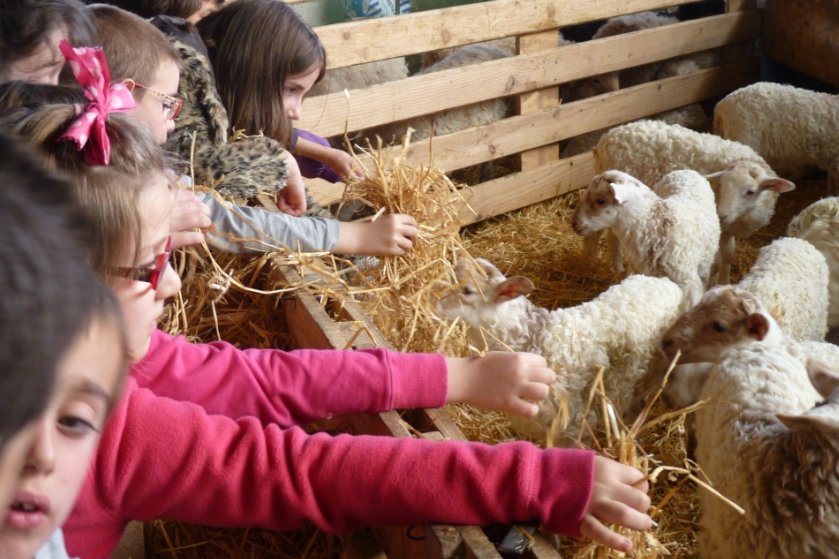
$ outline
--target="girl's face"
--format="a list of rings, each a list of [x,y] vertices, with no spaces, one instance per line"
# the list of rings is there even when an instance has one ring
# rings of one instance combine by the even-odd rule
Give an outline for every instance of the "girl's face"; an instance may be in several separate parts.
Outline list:
[[[10,559],[30,559],[56,529],[61,526],[69,515],[83,484],[109,410],[116,399],[124,362],[120,341],[111,320],[95,319],[89,329],[78,337],[58,363],[56,379],[56,389],[44,413],[36,423],[34,437],[28,448],[23,467],[15,473],[16,484],[11,506],[4,508],[3,524],[0,528],[0,556]]]
[[[132,114],[139,119],[151,130],[156,142],[164,144],[168,135],[175,127],[174,115],[175,109],[174,105],[178,95],[179,70],[174,61],[165,60],[160,67],[153,81],[147,84],[137,84],[133,82],[128,85],[135,95],[135,99],[140,98]]]
[[[41,44],[30,55],[14,61],[2,73],[0,81],[10,81],[17,80],[52,85],[57,85],[59,81],[59,75],[66,61],[58,48],[58,44],[67,34],[66,30],[62,25],[50,32]]]
[[[300,73],[288,76],[283,84],[282,95],[282,100],[286,115],[291,120],[299,120],[302,114],[302,103],[305,96],[315,84],[320,73],[321,65],[316,65]]]
[[[125,252],[123,261],[115,263],[115,267],[154,270],[158,275],[156,289],[147,281],[132,280],[119,277],[109,277],[109,282],[120,304],[124,316],[129,347],[129,359],[133,364],[142,359],[148,351],[152,333],[156,330],[158,320],[163,313],[165,301],[179,292],[181,284],[178,274],[167,262],[161,264],[161,257],[165,252],[171,232],[171,214],[174,191],[170,187],[170,183],[164,175],[158,175],[142,193],[139,200],[139,208],[142,224],[140,252],[132,260],[130,251]]]

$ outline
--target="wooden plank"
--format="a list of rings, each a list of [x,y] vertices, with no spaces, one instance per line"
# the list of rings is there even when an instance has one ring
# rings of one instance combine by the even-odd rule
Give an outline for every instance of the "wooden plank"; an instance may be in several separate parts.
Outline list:
[[[757,6],[757,0],[726,0],[726,12],[733,12],[737,11],[755,9]]]
[[[593,156],[589,152],[569,158],[559,160],[530,171],[518,173],[468,188],[464,195],[470,205],[477,215],[465,210],[461,216],[465,225],[543,201],[582,187],[589,183],[594,174]]]
[[[528,114],[559,106],[560,101],[559,88],[555,86],[550,88],[525,93],[519,97],[519,114]],[[521,37],[518,42],[518,50],[520,54],[549,50],[557,47],[557,32],[553,30]],[[521,168],[524,172],[559,158],[559,144],[552,144],[521,153]]]
[[[553,49],[409,78],[349,92],[349,103],[343,92],[310,98],[305,101],[300,127],[326,137],[342,135],[345,130],[355,131],[455,107],[551,87],[590,76],[756,38],[759,28],[758,11],[749,11],[705,18]]]
[[[556,109],[510,118],[485,126],[477,127],[434,138],[429,149],[428,140],[412,144],[408,147],[406,159],[415,165],[433,165],[448,172],[556,142],[585,133],[654,114],[726,93],[754,81],[758,71],[757,60],[744,63],[730,64],[702,70],[688,75],[673,77],[562,105]],[[392,155],[399,148],[390,148]]]
[[[449,8],[414,13],[398,16],[321,26],[315,29],[326,49],[328,69],[414,54],[502,37],[523,35],[599,19],[687,3],[692,0],[599,0],[595,2],[577,2],[566,0],[496,0]]]

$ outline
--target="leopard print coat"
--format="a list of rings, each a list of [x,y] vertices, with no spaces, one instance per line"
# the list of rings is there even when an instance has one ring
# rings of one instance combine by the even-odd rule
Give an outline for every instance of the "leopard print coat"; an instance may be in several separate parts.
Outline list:
[[[241,201],[253,199],[258,192],[272,194],[285,188],[287,173],[285,158],[291,156],[276,140],[262,136],[239,137],[234,141],[228,141],[229,124],[227,112],[216,89],[212,70],[207,57],[185,43],[170,37],[181,58],[181,74],[179,86],[179,95],[183,100],[183,106],[176,120],[176,126],[165,146],[186,162],[192,162],[196,182],[213,187],[225,196]],[[307,215],[332,216],[329,212],[315,202],[307,192]],[[193,135],[196,141],[193,149]]]

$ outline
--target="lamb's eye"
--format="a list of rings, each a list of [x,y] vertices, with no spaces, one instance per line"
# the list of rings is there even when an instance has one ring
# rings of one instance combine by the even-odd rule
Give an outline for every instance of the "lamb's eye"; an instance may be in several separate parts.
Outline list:
[[[712,326],[713,330],[719,333],[723,333],[726,331],[726,327],[721,323],[718,321],[713,321]]]
[[[474,295],[477,292],[473,287],[469,286],[464,286],[461,291],[462,294],[466,296]]]
[[[606,204],[606,200],[602,198],[597,198],[595,201],[596,205],[600,206],[604,206]]]
[[[747,196],[754,196],[756,192],[754,191],[756,190],[747,190],[746,193]]]

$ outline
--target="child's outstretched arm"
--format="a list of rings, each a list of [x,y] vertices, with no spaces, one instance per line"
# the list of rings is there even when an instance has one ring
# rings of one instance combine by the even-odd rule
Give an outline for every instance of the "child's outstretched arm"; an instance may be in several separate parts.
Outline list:
[[[352,177],[361,178],[365,176],[366,172],[354,158],[348,152],[317,143],[301,136],[297,140],[293,153],[297,155],[310,158],[320,162],[334,170],[340,176],[345,179]]]
[[[636,469],[601,456],[596,456],[594,466],[594,484],[591,500],[580,527],[581,534],[603,545],[628,553],[632,548],[630,539],[608,528],[605,524],[617,524],[639,532],[651,529],[652,520],[646,513],[650,506],[650,499],[647,494],[649,487],[644,475]]]
[[[386,256],[401,255],[412,249],[418,234],[418,226],[416,221],[412,216],[401,214],[384,215],[373,221],[339,222],[339,231],[338,240],[332,249],[333,253],[365,256]]]
[[[555,373],[548,367],[544,357],[531,353],[489,352],[482,357],[460,358],[447,358],[448,374],[447,402],[451,402],[471,404],[481,408],[515,413],[525,416],[535,416],[539,409],[537,403],[548,396],[550,385],[555,381]]]

